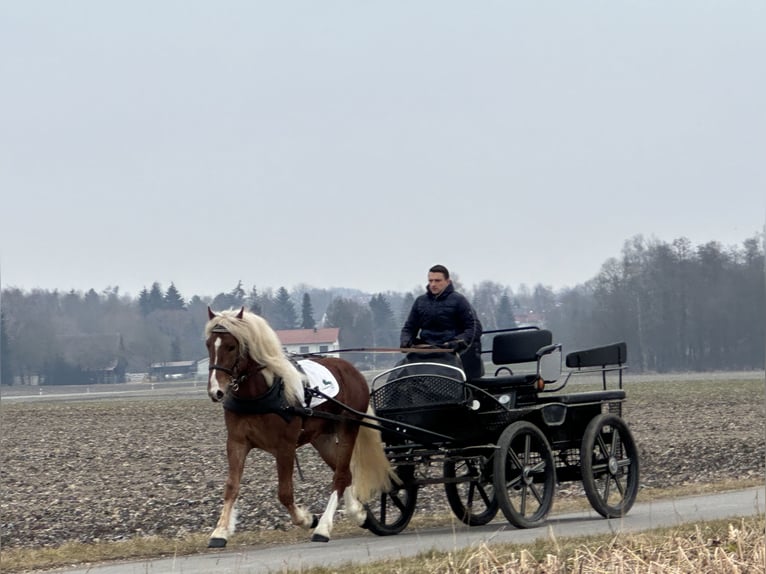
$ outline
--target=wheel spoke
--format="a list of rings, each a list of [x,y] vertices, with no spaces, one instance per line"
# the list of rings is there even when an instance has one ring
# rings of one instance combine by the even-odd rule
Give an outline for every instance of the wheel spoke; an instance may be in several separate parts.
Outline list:
[[[405,504],[397,493],[389,493],[389,496],[394,505],[395,506],[401,511],[403,512],[405,508]]]
[[[612,455],[604,440],[604,436],[599,433],[596,439],[598,449],[601,455],[605,459],[607,459]]]
[[[523,486],[521,491],[521,495],[520,512],[521,516],[526,516],[526,512],[527,492],[527,487]]]
[[[604,487],[603,500],[607,502],[608,504],[610,493],[610,488],[611,480],[609,476],[607,475],[606,479],[604,482]]]
[[[543,497],[540,493],[540,487],[537,486],[533,484],[529,487],[530,492],[534,495],[534,496],[538,504],[538,505],[542,505],[543,501]]]
[[[614,427],[612,430],[612,442],[610,451],[609,456],[615,456],[617,453],[617,447],[620,438],[618,430]]]
[[[512,464],[512,466],[519,469],[523,469],[524,465],[518,457],[517,453],[512,450],[508,450],[508,456],[509,460]]]
[[[474,483],[476,487],[485,506],[490,506],[492,502],[492,498],[488,494],[486,490],[483,485],[477,482],[478,483]]]
[[[614,482],[616,487],[620,494],[621,498],[624,498],[625,492],[625,488],[622,482],[620,481],[618,476],[615,476],[611,478]]]
[[[527,465],[530,459],[531,441],[531,434],[525,434],[524,439],[525,439],[524,450],[524,466]]]
[[[467,496],[466,501],[466,507],[470,509],[473,505],[474,494],[475,488],[475,484],[474,482],[470,482],[469,484]]]

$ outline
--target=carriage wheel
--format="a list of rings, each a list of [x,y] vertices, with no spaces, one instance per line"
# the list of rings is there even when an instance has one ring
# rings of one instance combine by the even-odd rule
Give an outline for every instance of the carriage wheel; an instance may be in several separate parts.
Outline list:
[[[414,467],[398,467],[397,473],[402,480],[402,485],[394,485],[390,492],[382,493],[377,500],[364,504],[367,511],[367,518],[362,526],[377,535],[382,536],[395,535],[405,529],[415,511],[418,491],[418,487],[414,482]]]
[[[478,526],[487,524],[496,516],[498,509],[498,504],[492,480],[487,463],[481,463],[474,458],[455,461],[449,459],[444,462],[443,474],[445,479],[462,478],[467,480],[460,482],[445,482],[445,489],[447,500],[454,514],[464,523],[470,526]]]
[[[519,528],[529,528],[537,526],[544,520],[551,508],[553,501],[556,475],[552,451],[544,434],[532,423],[525,421],[518,421],[508,426],[502,433],[498,442],[498,450],[494,462],[494,476],[495,492],[501,509],[509,522]]]
[[[639,461],[637,447],[627,424],[617,414],[602,414],[592,419],[586,428],[582,442],[580,457],[583,485],[588,499],[592,507],[605,518],[615,518],[625,515],[633,505],[637,494],[639,483]]]

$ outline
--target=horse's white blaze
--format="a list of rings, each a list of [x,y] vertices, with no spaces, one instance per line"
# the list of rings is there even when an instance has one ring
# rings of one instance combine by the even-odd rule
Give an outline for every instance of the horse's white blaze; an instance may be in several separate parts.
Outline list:
[[[209,371],[208,392],[209,396],[215,400],[217,400],[216,395],[221,389],[217,379],[218,370],[213,369]],[[218,354],[221,344],[221,336],[215,337],[213,359],[211,365],[218,364]]]
[[[316,528],[314,531],[314,536],[318,535],[323,536],[329,539],[333,524],[333,520],[338,504],[338,495],[337,491],[333,491],[331,495],[326,508],[320,519]]]

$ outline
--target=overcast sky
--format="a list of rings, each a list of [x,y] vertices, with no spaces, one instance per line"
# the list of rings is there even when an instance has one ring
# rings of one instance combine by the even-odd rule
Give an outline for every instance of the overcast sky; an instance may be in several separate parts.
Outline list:
[[[424,287],[428,267],[439,262],[449,267],[467,287],[487,279],[511,286],[543,284],[557,289],[586,282],[636,234],[668,242],[685,236],[695,245],[712,241],[735,246],[763,231],[766,213],[766,4],[762,0],[554,1],[451,2],[447,1],[20,1],[2,0],[0,9],[0,277],[3,287],[88,290],[116,286],[133,296],[156,280],[166,289],[172,281],[185,297],[230,291],[241,279],[245,287],[342,286],[377,292]]]

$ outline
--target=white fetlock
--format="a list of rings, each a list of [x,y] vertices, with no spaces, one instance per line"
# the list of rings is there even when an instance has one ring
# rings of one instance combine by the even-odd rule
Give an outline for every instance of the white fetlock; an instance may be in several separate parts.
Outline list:
[[[230,510],[228,525],[218,525],[210,536],[210,544],[215,547],[220,547],[225,546],[231,534],[235,533],[237,518],[237,509],[235,507]]]
[[[301,528],[306,529],[310,529],[315,525],[316,517],[312,513],[297,505],[295,510],[296,516],[296,524]]]
[[[228,529],[224,527],[217,527],[213,532],[210,537],[211,539],[215,539],[228,540],[229,534]]]
[[[360,526],[366,521],[367,515],[366,511],[360,501],[356,498],[353,487],[353,485],[345,490],[344,495],[344,504],[346,512],[350,519]]]
[[[312,541],[316,541],[325,542],[329,541],[333,523],[334,515],[337,509],[338,503],[338,495],[337,491],[333,491],[331,495],[326,508],[320,519],[318,524],[312,536]]]

